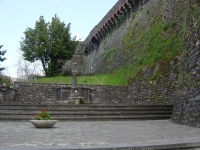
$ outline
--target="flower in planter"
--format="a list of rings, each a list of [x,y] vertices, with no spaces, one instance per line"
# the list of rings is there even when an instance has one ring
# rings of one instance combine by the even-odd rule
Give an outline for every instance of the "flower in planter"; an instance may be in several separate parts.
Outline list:
[[[50,118],[50,114],[44,110],[41,110],[41,113],[39,113],[36,115],[34,117],[35,120],[53,120],[53,119],[51,116]]]

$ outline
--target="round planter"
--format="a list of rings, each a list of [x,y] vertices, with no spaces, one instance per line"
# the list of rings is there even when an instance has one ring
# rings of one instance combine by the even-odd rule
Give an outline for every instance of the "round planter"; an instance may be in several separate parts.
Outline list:
[[[58,120],[30,120],[30,121],[35,127],[40,128],[49,128],[53,126],[57,121]]]

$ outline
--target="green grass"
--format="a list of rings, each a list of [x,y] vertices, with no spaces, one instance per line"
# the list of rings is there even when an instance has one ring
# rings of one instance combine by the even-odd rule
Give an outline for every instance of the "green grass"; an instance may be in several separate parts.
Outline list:
[[[151,24],[151,26],[149,30],[145,30],[142,28],[137,28],[137,26],[133,23],[131,27],[130,25],[129,31],[126,35],[124,39],[124,50],[129,53],[132,57],[132,63],[127,66],[126,69],[126,73],[127,79],[126,77],[128,83],[133,81],[140,71],[144,68],[150,67],[154,67],[159,61],[164,60],[169,60],[169,61],[178,55],[180,55],[183,49],[183,45],[184,41],[179,37],[181,36],[176,34],[176,33],[179,28],[177,27],[175,22],[162,22],[161,23],[160,18],[155,18],[155,22]],[[155,78],[156,80],[156,75]]]
[[[59,76],[55,76],[57,77],[45,77],[39,78],[33,81],[33,82],[46,83],[68,83],[66,84],[70,83],[71,85],[71,77],[67,76],[69,77]]]
[[[124,80],[124,75],[118,73],[114,73],[112,74],[102,74],[90,76],[78,76],[77,81],[78,84],[101,85],[125,85],[127,84],[125,78]],[[63,76],[59,76],[55,77],[45,77],[34,80],[34,82],[41,83],[58,83],[71,84],[72,82],[72,77],[70,76],[65,77]]]

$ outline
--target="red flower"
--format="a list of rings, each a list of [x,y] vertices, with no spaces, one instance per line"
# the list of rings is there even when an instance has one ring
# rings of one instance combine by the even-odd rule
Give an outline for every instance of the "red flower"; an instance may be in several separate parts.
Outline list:
[[[44,113],[45,111],[46,110],[42,110],[40,111]]]

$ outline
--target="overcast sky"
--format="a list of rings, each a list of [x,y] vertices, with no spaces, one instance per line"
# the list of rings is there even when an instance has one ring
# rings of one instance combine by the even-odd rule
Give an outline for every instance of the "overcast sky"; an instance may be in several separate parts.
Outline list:
[[[0,67],[5,67],[7,68],[4,74],[15,77],[17,76],[17,68],[16,64],[19,57],[18,51],[20,46],[21,37],[24,37],[24,32],[27,27],[34,28],[35,23],[39,18],[40,16],[44,16],[45,21],[50,22],[52,17],[54,17],[56,13],[62,22],[63,20],[66,24],[71,23],[71,32],[73,36],[76,36],[82,40],[84,40],[92,29],[106,14],[118,0],[0,0],[0,45],[3,45],[3,48],[0,50],[7,50],[7,52],[4,56],[8,58],[2,63],[0,63]]]

